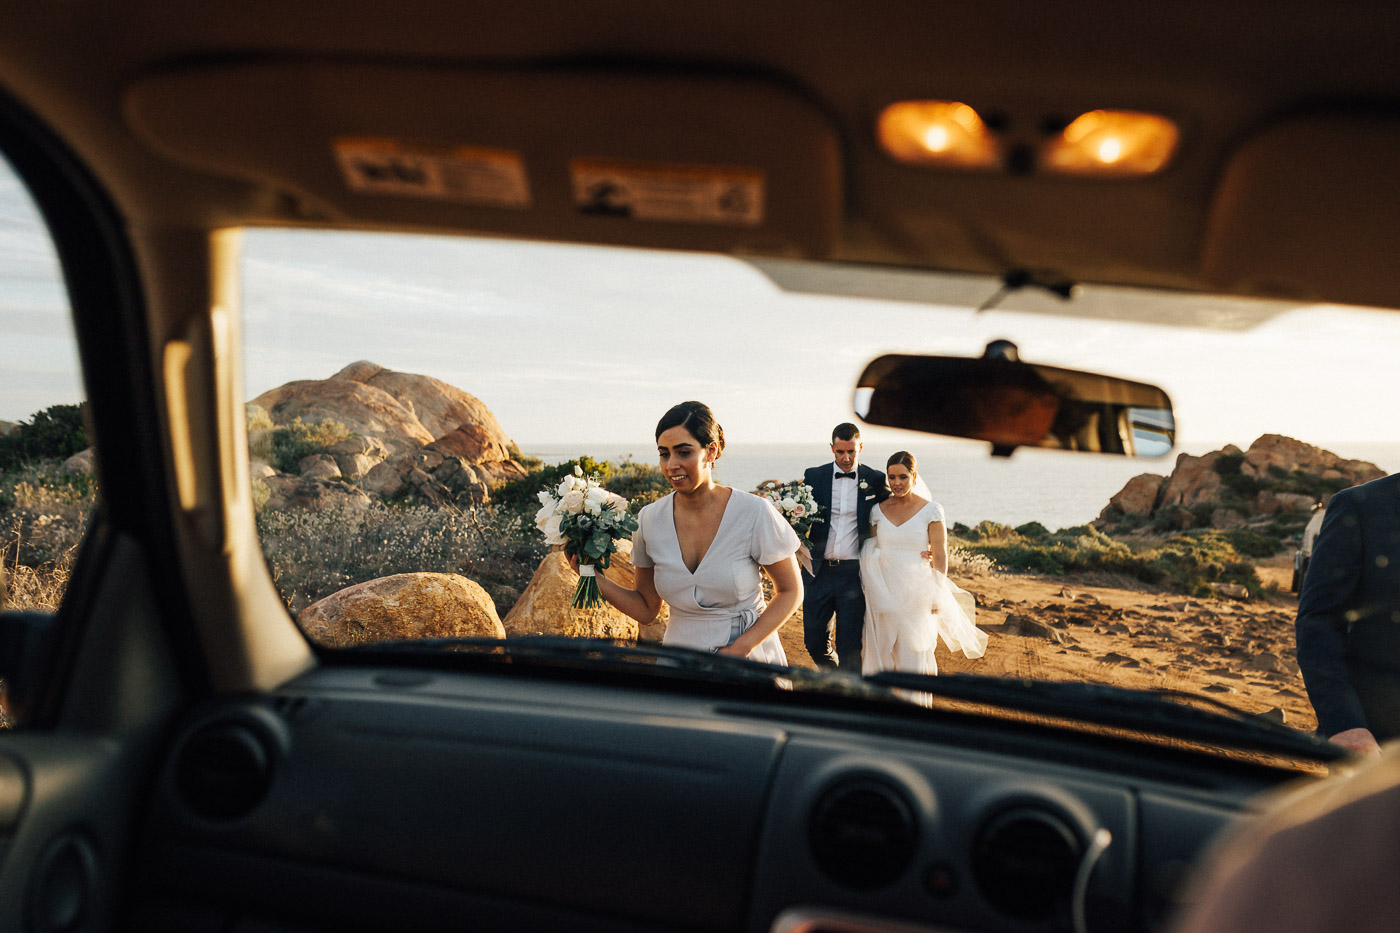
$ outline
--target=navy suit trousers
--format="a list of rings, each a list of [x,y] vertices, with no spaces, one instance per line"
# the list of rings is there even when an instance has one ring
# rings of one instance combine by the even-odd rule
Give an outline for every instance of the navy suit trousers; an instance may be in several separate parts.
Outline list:
[[[865,601],[857,561],[851,560],[834,565],[821,565],[814,568],[819,571],[815,577],[804,573],[804,641],[808,652],[818,666],[835,667],[861,673]]]

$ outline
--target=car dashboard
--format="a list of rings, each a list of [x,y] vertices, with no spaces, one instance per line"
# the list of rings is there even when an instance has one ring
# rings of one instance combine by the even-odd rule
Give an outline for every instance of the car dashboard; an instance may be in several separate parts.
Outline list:
[[[1218,832],[1248,816],[1259,793],[1287,779],[1283,770],[1113,739],[924,708],[877,715],[857,701],[761,698],[741,691],[653,688],[529,674],[332,664],[265,695],[215,701],[186,718],[159,773],[132,880],[132,925],[146,930],[184,928],[311,930],[329,928],[834,931],[887,930],[1157,930],[1182,896],[1188,869]]]

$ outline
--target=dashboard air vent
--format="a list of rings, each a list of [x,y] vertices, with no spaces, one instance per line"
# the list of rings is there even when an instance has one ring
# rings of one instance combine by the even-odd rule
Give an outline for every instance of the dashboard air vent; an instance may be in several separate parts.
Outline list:
[[[267,741],[254,726],[238,721],[215,721],[200,727],[185,739],[176,755],[173,774],[176,793],[182,802],[199,816],[214,820],[230,820],[246,815],[260,803],[270,787],[272,776],[272,758]]]
[[[1045,920],[1068,912],[1076,875],[1083,851],[1079,837],[1065,820],[1053,813],[1038,807],[1021,807],[1004,812],[988,821],[979,831],[973,844],[972,870],[977,885],[990,905],[1009,916],[1026,921]]]
[[[893,882],[908,868],[914,857],[918,836],[913,810],[903,795],[887,784],[873,779],[860,778],[842,781],[828,790],[816,804],[810,817],[809,836],[813,856],[820,868],[833,880],[854,889],[873,889]]]

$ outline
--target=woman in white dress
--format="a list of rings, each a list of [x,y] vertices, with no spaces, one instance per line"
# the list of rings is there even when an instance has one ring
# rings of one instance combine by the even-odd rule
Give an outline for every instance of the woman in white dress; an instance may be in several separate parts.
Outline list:
[[[626,588],[598,574],[599,593],[620,611],[644,624],[656,618],[662,599],[671,608],[663,644],[683,646],[785,666],[788,662],[776,632],[802,601],[802,586],[794,556],[800,544],[796,534],[767,499],[714,483],[711,468],[724,449],[724,434],[708,407],[698,402],[684,402],[670,409],[657,425],[656,440],[661,468],[674,489],[671,494],[642,508],[632,540],[635,589]],[[765,603],[759,568],[766,568],[776,588],[772,603]]]
[[[889,669],[931,674],[937,673],[935,649],[939,636],[950,650],[961,651],[969,658],[983,657],[988,639],[957,605],[952,584],[947,578],[946,532],[942,507],[914,492],[918,479],[915,457],[905,450],[889,457],[886,473],[890,494],[872,513],[873,534],[862,547],[860,570],[866,601],[862,672],[868,674]]]

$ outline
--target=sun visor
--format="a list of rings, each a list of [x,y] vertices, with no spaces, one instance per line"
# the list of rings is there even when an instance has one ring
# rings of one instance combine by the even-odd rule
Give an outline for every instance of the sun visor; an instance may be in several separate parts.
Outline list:
[[[139,139],[174,163],[256,184],[274,222],[294,220],[453,230],[589,242],[814,257],[831,254],[843,209],[839,137],[821,112],[793,91],[770,81],[588,70],[488,71],[303,63],[214,66],[141,78],[124,93],[124,115]]]
[[[1400,117],[1349,115],[1298,119],[1279,124],[1244,143],[1227,163],[1212,208],[1204,258],[1205,272],[1211,282],[1225,290],[1363,305],[1400,307],[1394,267],[1400,248]]]

